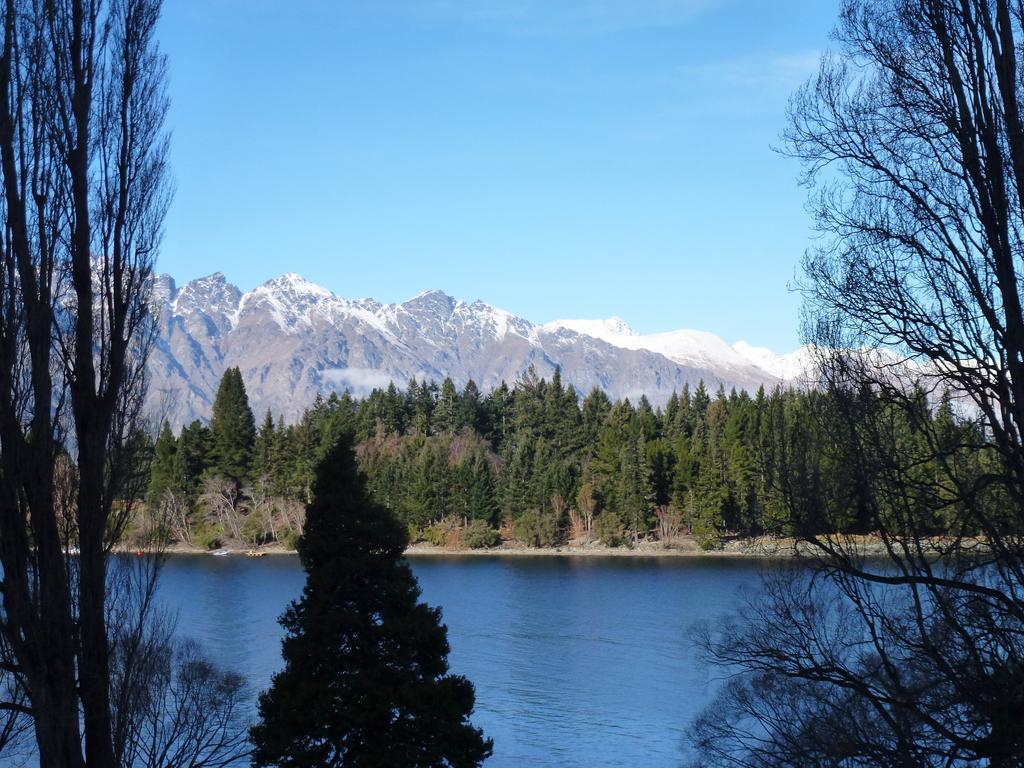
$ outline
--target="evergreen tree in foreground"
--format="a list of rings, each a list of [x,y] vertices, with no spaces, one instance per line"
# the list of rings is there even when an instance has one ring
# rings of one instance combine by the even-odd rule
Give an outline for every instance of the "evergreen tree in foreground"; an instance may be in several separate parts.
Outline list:
[[[465,678],[448,674],[446,628],[440,622],[440,611],[419,602],[418,584],[403,556],[407,535],[402,525],[384,509],[371,502],[357,469],[350,439],[343,436],[320,463],[298,553],[308,576],[302,597],[291,605],[281,620],[286,632],[282,648],[285,666],[259,700],[259,721],[252,730],[255,766],[344,766],[348,768],[466,768],[479,765],[491,752],[492,742],[468,721],[474,705],[474,687]]]

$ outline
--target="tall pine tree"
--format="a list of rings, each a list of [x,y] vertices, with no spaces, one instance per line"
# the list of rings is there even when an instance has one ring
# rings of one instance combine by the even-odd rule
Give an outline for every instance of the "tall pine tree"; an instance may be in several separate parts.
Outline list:
[[[168,490],[176,490],[176,465],[177,443],[170,426],[169,422],[165,420],[155,444],[153,459],[150,466],[150,478],[147,493],[147,502],[151,507],[158,503],[161,496]]]
[[[221,380],[213,406],[210,426],[212,433],[212,468],[217,473],[240,484],[246,480],[250,472],[256,433],[255,423],[239,368],[235,367],[226,370]]]
[[[265,414],[264,419],[255,437],[251,468],[254,479],[263,478],[270,480],[275,472],[274,464],[276,443],[279,438],[271,412],[268,408]]]
[[[472,768],[491,754],[492,743],[468,721],[474,705],[474,690],[469,680],[448,673],[446,628],[440,622],[440,611],[419,602],[419,587],[402,553],[407,542],[405,529],[392,515],[371,501],[356,466],[350,439],[344,435],[319,465],[314,490],[298,552],[308,576],[302,597],[290,606],[282,620],[286,633],[282,648],[285,666],[259,700],[259,722],[252,728],[253,761],[256,766],[343,766],[347,768]]]

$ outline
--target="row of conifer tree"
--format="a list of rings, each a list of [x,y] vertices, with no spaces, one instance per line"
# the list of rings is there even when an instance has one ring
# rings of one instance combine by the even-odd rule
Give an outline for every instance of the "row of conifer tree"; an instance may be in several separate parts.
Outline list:
[[[556,370],[549,381],[538,377],[531,367],[512,387],[504,384],[484,395],[471,380],[460,391],[449,378],[440,383],[411,381],[404,390],[393,384],[359,400],[346,393],[318,399],[293,425],[268,412],[257,427],[238,368],[226,371],[208,425],[196,420],[175,435],[166,422],[155,442],[147,500],[151,509],[171,495],[184,506],[179,537],[210,546],[231,538],[243,538],[255,545],[273,540],[295,541],[294,517],[282,512],[284,523],[256,517],[289,502],[299,506],[309,502],[315,468],[342,432],[351,435],[371,495],[409,527],[411,538],[458,546],[492,546],[503,537],[538,546],[552,546],[572,540],[602,541],[613,546],[692,535],[704,548],[717,547],[726,536],[788,535],[807,528],[868,532],[858,513],[857,488],[845,484],[844,466],[832,458],[828,395],[782,388],[754,393],[685,387],[657,409],[647,399],[612,401],[597,388],[581,399]],[[954,417],[948,398],[934,406],[921,394],[921,418],[947,421],[950,444],[966,444],[962,432],[971,425]],[[915,438],[914,419],[894,410],[896,424],[911,451]],[[240,522],[210,511],[228,489],[236,492],[229,506]]]

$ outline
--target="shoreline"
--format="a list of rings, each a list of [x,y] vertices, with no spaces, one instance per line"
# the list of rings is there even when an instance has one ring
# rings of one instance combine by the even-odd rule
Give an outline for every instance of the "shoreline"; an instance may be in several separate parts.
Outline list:
[[[723,549],[707,550],[675,547],[643,546],[632,548],[597,545],[546,547],[534,547],[502,546],[490,548],[470,549],[453,549],[426,544],[416,544],[406,548],[405,557],[440,556],[479,557],[495,556],[500,557],[604,557],[633,558],[637,557],[670,558],[748,558],[779,557],[779,553],[755,552]]]
[[[420,542],[408,546],[403,553],[407,557],[560,557],[669,558],[789,559],[799,555],[792,539],[765,540],[761,539],[739,539],[727,542],[720,548],[707,550],[701,549],[694,540],[683,537],[676,545],[665,546],[657,542],[642,542],[636,546],[609,547],[600,543],[580,544],[569,544],[553,547],[529,547],[508,543],[489,548],[451,548]],[[211,555],[215,552],[224,552],[231,557],[251,557],[248,546],[226,546],[213,551],[178,542],[163,550],[168,555]],[[296,551],[276,544],[256,548],[257,557],[264,556],[297,555]],[[122,545],[112,551],[121,554],[133,554],[153,551],[147,548],[139,548]]]
[[[799,544],[791,538],[752,537],[726,540],[718,549],[701,549],[694,538],[682,536],[669,546],[653,541],[644,541],[634,546],[609,547],[603,544],[576,542],[553,547],[527,547],[508,540],[496,547],[475,549],[463,548],[451,548],[420,542],[408,546],[403,553],[405,557],[533,557],[680,558],[761,559],[790,560],[813,555],[805,544]],[[234,557],[248,557],[251,550],[248,546],[234,544],[215,550],[209,550],[177,542],[162,550],[167,555],[211,555],[218,551]],[[879,537],[868,535],[848,536],[848,542],[864,556],[873,558],[886,556],[885,546]],[[296,551],[276,544],[256,548],[256,556],[297,555]],[[155,549],[118,545],[111,551],[120,554],[152,553]]]

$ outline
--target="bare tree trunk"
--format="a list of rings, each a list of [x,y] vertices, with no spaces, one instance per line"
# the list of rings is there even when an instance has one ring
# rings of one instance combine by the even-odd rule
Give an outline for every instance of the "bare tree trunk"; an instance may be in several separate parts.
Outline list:
[[[107,552],[123,522],[111,511],[126,478],[124,446],[138,423],[148,339],[148,285],[166,203],[163,62],[152,41],[160,0],[3,0],[3,44],[0,53],[0,252],[0,525],[0,563],[3,573],[0,631],[26,690],[42,766],[113,768],[108,631],[105,620]],[[75,519],[58,512],[53,488],[60,455],[76,457]],[[66,538],[73,535],[81,553],[72,565],[64,553]]]

